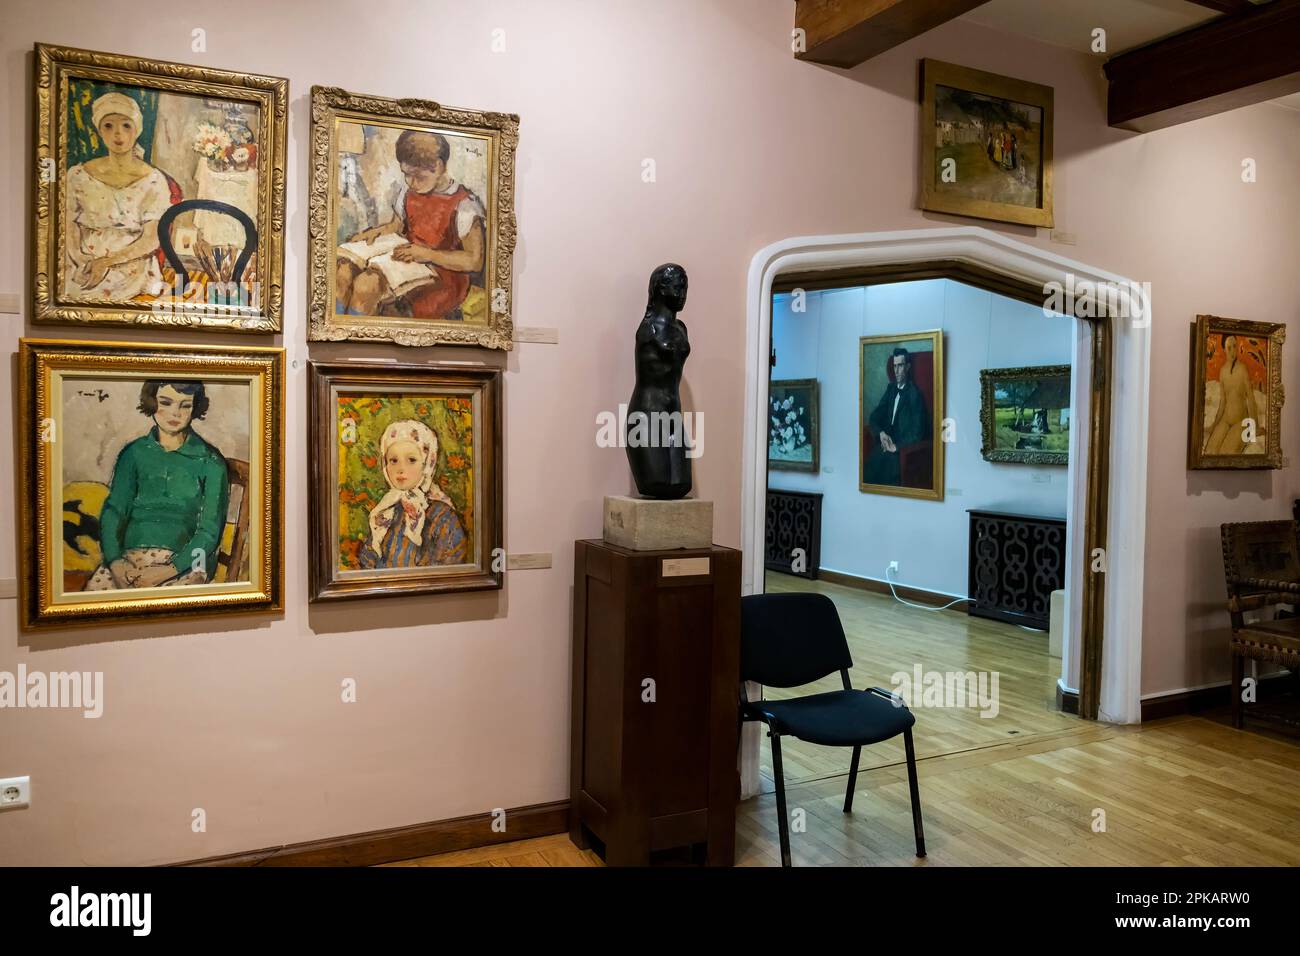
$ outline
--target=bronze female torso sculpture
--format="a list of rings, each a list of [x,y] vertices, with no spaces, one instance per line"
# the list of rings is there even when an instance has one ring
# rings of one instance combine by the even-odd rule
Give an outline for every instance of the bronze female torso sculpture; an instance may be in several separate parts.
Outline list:
[[[637,489],[643,497],[672,500],[685,497],[692,488],[691,466],[680,403],[679,386],[684,364],[690,352],[686,326],[676,316],[684,306],[687,294],[687,275],[680,265],[668,262],[653,271],[649,285],[649,296],[645,314],[637,330],[635,344],[636,383],[628,408],[627,455]]]

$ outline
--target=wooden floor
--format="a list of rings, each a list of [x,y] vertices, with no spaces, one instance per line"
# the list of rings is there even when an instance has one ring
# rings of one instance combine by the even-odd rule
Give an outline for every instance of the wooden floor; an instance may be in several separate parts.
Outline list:
[[[828,595],[836,604],[854,663],[849,675],[854,688],[877,686],[893,690],[891,676],[900,670],[911,674],[916,663],[926,672],[998,671],[998,715],[984,718],[976,708],[914,709],[918,720],[913,732],[918,757],[946,755],[1070,729],[1081,721],[1056,709],[1056,683],[1061,667],[1060,658],[1047,654],[1048,634],[953,611],[933,612],[907,607],[887,595],[768,571],[766,578],[767,593],[814,591]],[[847,773],[852,752],[844,748],[826,748],[785,737],[781,743],[786,785]],[[863,749],[861,767],[887,766],[903,759],[902,738]],[[842,689],[838,673],[817,683],[792,690],[766,689],[767,698],[781,698]],[[764,733],[761,746],[761,791],[773,792],[770,746]]]
[[[853,815],[841,813],[845,775],[788,788],[789,809],[805,811],[807,832],[791,834],[795,866],[920,865],[1056,865],[1097,866],[1300,865],[1300,846],[1294,838],[1300,822],[1300,748],[1296,742],[1244,731],[1200,717],[1178,717],[1139,726],[1118,727],[1078,720],[1065,730],[918,761],[928,855],[923,861],[915,858],[905,768],[897,763],[860,773]],[[564,834],[392,864],[398,866],[601,866],[594,852],[577,850]],[[774,796],[763,795],[740,804],[737,825],[737,865],[779,865]]]

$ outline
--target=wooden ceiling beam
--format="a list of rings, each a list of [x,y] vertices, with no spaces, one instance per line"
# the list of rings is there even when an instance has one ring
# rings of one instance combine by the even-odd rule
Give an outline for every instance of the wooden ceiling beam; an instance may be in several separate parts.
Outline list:
[[[795,27],[804,31],[804,51],[795,53],[799,59],[845,68],[854,66],[982,5],[987,0],[796,0]]]
[[[1239,13],[1254,6],[1249,0],[1186,0],[1188,2],[1223,13],[1232,14]]]
[[[1244,13],[1216,18],[1203,25],[1112,58],[1104,67],[1109,82],[1107,119],[1112,127],[1145,132],[1178,124],[1244,106],[1300,92],[1300,0],[1275,0],[1267,5],[1252,5]]]

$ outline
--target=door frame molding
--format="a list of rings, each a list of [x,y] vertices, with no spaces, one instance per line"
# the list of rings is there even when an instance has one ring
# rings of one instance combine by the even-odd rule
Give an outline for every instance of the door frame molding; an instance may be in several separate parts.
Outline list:
[[[1082,535],[1073,521],[1067,563],[1067,621],[1060,686],[1066,692],[1079,691],[1081,715],[1121,723],[1140,722],[1140,682],[1146,494],[1151,304],[1146,294],[1127,279],[981,228],[964,226],[889,232],[803,237],[781,240],[760,250],[751,260],[747,284],[746,376],[742,502],[743,593],[761,593],[764,584],[763,537],[767,474],[765,410],[770,366],[772,293],[797,280],[805,289],[946,277],[1042,305],[1047,284],[1108,283],[1116,316],[1143,316],[1142,321],[1108,316],[1074,322],[1073,407],[1089,409],[1089,429],[1071,429],[1071,459],[1088,465],[1071,469],[1068,514],[1083,517]],[[1092,572],[1097,547],[1103,550],[1105,572]]]

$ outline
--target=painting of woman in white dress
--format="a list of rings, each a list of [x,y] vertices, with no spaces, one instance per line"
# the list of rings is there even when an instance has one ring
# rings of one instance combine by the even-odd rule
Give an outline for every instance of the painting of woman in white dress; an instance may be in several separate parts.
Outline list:
[[[288,84],[287,79],[38,43],[36,47],[34,235],[31,280],[34,322],[177,326],[228,331],[279,332],[283,298],[284,195]]]

